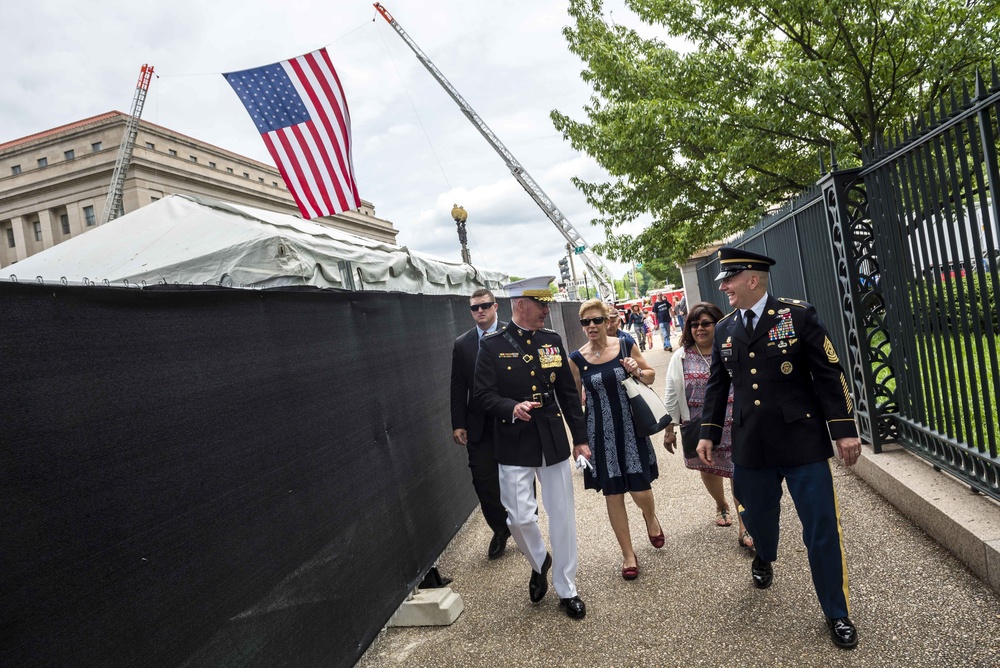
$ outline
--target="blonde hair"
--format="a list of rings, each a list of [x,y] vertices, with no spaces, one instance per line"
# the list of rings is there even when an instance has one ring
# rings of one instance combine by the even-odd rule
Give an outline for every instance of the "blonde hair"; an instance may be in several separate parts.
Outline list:
[[[594,298],[584,301],[581,305],[579,311],[579,317],[582,317],[584,313],[590,310],[597,309],[605,316],[609,316],[609,308],[607,304],[600,299]]]

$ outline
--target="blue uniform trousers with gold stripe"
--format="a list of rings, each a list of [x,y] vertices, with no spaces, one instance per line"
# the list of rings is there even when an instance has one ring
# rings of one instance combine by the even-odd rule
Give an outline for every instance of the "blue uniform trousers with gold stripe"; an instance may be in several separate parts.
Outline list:
[[[826,616],[835,619],[849,615],[848,577],[839,512],[829,461],[825,460],[812,464],[787,467],[748,468],[735,465],[733,474],[734,494],[744,508],[741,514],[747,529],[753,538],[757,555],[767,563],[777,560],[780,507],[783,479],[787,485],[803,527],[803,541],[806,547],[814,586],[821,606]]]

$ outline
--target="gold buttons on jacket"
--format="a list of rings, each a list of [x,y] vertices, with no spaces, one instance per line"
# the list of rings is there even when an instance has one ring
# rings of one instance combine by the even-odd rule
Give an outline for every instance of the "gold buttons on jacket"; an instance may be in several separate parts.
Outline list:
[[[755,358],[755,354],[754,352],[750,352],[749,355],[750,358]]]
[[[760,406],[761,403],[760,400],[755,400],[754,404],[756,405],[754,406]]]
[[[755,390],[759,389],[759,385],[755,383],[752,386],[753,389]]]
[[[531,341],[529,338],[527,341],[526,339],[526,344],[529,345],[531,345]]]
[[[512,370],[512,368],[513,367],[509,366],[507,368],[508,371]]]
[[[531,376],[535,376],[535,372],[533,371],[531,371],[530,374]]]
[[[537,387],[536,386],[532,386],[532,391],[535,392],[537,391]]]
[[[754,368],[753,368],[750,370],[751,374],[756,374],[757,372],[758,371]]]

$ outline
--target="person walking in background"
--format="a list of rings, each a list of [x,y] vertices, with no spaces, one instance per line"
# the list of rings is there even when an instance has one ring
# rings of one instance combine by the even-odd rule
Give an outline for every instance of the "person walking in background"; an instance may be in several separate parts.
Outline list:
[[[493,433],[493,421],[487,418],[473,396],[475,366],[481,338],[507,324],[499,321],[497,315],[498,307],[494,295],[488,289],[477,289],[470,297],[470,308],[475,326],[454,340],[451,375],[451,419],[454,443],[466,447],[473,483],[484,519],[494,532],[486,554],[490,560],[500,557],[505,550],[510,533],[507,524],[507,511],[501,503],[497,461],[494,454]]]
[[[628,341],[630,346],[636,345],[634,338],[621,328],[622,322],[622,317],[618,310],[613,306],[609,306],[609,313],[607,323],[607,335]]]
[[[651,312],[647,312],[644,317],[645,332],[646,336],[646,348],[652,349],[653,344],[654,319]]]
[[[773,581],[773,563],[777,558],[782,481],[786,483],[802,525],[814,586],[833,641],[839,648],[854,649],[859,635],[850,617],[846,556],[829,458],[833,456],[831,436],[846,466],[853,466],[861,453],[849,385],[827,331],[812,305],[795,299],[777,299],[768,294],[769,270],[776,262],[769,257],[726,246],[719,251],[721,289],[735,310],[716,324],[711,374],[707,387],[698,455],[707,466],[714,465],[713,445],[721,442],[730,387],[733,391],[733,432],[734,493],[744,505],[743,519],[754,540],[756,553],[750,569],[754,586],[767,589]]]
[[[678,298],[675,298],[675,302],[673,306],[673,311],[676,321],[676,325],[679,331],[683,329],[685,320],[688,312],[686,300],[686,295],[682,295]]]
[[[626,321],[625,326],[631,329],[634,338],[639,345],[640,351],[645,351],[645,323],[640,304],[633,304],[628,314]]]
[[[673,352],[671,337],[671,329],[673,310],[669,301],[665,296],[661,296],[653,306],[654,313],[657,319],[662,341],[662,349]]]
[[[733,394],[730,388],[720,443],[713,449],[713,465],[707,465],[701,461],[695,449],[698,442],[706,389],[711,369],[713,341],[716,324],[722,317],[722,311],[712,303],[702,302],[692,308],[681,335],[678,353],[671,358],[667,371],[664,402],[673,420],[664,433],[664,446],[671,454],[675,450],[677,438],[673,425],[680,424],[683,433],[691,432],[691,438],[685,438],[683,453],[686,468],[700,472],[702,481],[716,505],[716,526],[726,527],[732,525],[732,512],[725,496],[724,479],[732,479],[731,439]],[[749,550],[753,550],[753,540],[745,528],[741,515],[736,513],[738,524],[738,546]],[[733,507],[739,508],[739,500],[733,495]]]
[[[579,312],[581,324],[589,342],[570,355],[572,373],[586,403],[587,431],[593,468],[584,471],[584,487],[604,493],[610,523],[623,554],[622,577],[627,580],[637,579],[639,572],[638,561],[632,543],[624,495],[627,491],[642,512],[649,540],[656,549],[664,546],[664,534],[655,513],[655,504],[651,484],[658,476],[655,453],[649,438],[640,438],[635,432],[627,396],[621,383],[629,375],[648,385],[655,381],[655,372],[633,345],[608,334],[605,322],[612,308],[598,299],[591,299],[582,304]]]
[[[507,522],[513,538],[533,569],[529,582],[529,600],[538,604],[548,591],[548,570],[553,569],[553,583],[565,613],[573,619],[582,619],[587,609],[576,588],[577,544],[573,487],[567,424],[573,438],[572,459],[591,456],[580,398],[560,335],[544,326],[552,296],[549,286],[553,278],[544,276],[518,281],[504,286],[512,300],[512,323],[482,338],[476,366],[474,398],[494,423],[501,500],[509,513]],[[548,521],[552,553],[548,553],[538,522],[533,483],[538,477]]]

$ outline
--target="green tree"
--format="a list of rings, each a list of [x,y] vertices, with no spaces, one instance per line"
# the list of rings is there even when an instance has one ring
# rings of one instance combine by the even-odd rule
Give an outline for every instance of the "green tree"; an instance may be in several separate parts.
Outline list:
[[[648,273],[657,285],[655,287],[663,288],[667,283],[676,286],[681,286],[682,282],[680,270],[678,266],[668,258],[659,258],[645,259],[643,262],[643,267]]]
[[[706,244],[751,227],[766,210],[801,192],[819,176],[818,154],[834,146],[840,166],[858,164],[863,147],[884,142],[914,116],[995,56],[1000,45],[1000,3],[975,0],[714,0],[624,0],[642,21],[685,39],[690,50],[675,50],[659,39],[649,39],[604,17],[601,0],[571,0],[569,12],[575,23],[563,31],[571,48],[587,65],[581,76],[595,89],[583,123],[553,110],[553,122],[575,148],[593,156],[613,177],[609,183],[574,182],[601,215],[594,223],[605,226],[606,240],[597,250],[619,261],[665,257],[681,263]],[[655,222],[639,235],[615,234],[616,227],[649,213]]]

